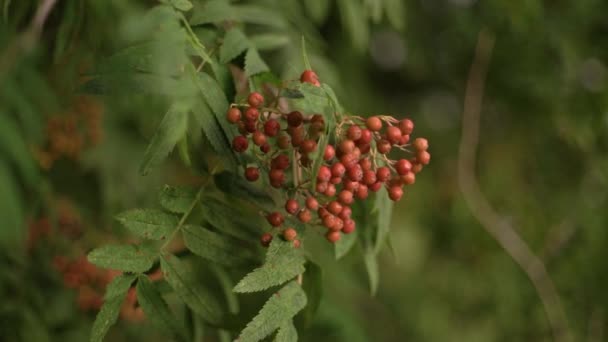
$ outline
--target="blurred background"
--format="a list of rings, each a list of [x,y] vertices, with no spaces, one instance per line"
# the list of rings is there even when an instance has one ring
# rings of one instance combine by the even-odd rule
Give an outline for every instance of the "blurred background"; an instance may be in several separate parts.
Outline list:
[[[286,78],[297,78],[302,69],[300,37],[305,35],[312,65],[323,81],[331,85],[348,111],[359,115],[386,114],[414,119],[416,135],[428,138],[433,160],[394,209],[389,245],[380,256],[380,288],[372,298],[360,253],[351,253],[337,263],[330,248],[320,248],[315,258],[324,268],[324,297],[314,324],[300,335],[303,341],[552,341],[569,335],[576,341],[608,341],[608,210],[608,26],[606,1],[412,0],[253,0],[237,2],[265,9],[258,22],[275,23],[274,38],[255,42],[272,71]],[[165,111],[167,99],[132,92],[92,91],[85,86],[99,63],[123,48],[143,12],[156,1],[64,0],[53,1],[1,0],[0,66],[0,341],[84,341],[87,337],[109,275],[87,263],[83,256],[92,248],[111,241],[128,241],[129,237],[112,218],[118,211],[153,204],[163,184],[187,183],[191,175],[176,158],[142,178],[137,171],[147,142]],[[478,144],[464,147],[478,152],[469,178],[474,180],[497,215],[490,226],[471,209],[458,174],[463,122],[465,91],[481,30],[496,40],[487,60]],[[559,333],[557,339],[536,286],[525,271],[487,230],[515,232],[544,266],[557,296],[553,306]],[[111,340],[144,341],[155,336],[127,306]],[[247,34],[264,31],[264,23],[247,26]],[[89,281],[85,287],[78,277],[85,270]],[[205,25],[194,29],[204,39]],[[207,1],[194,1],[195,11]]]

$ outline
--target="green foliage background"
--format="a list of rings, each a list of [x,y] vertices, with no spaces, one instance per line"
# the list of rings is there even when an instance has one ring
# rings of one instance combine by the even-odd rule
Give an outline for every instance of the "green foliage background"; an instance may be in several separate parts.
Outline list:
[[[203,11],[206,1],[195,1],[189,19],[200,24],[193,29],[204,45],[215,38],[206,23],[222,19],[240,19],[248,24],[242,28],[264,59],[258,61],[253,53],[236,60],[260,71],[266,66],[285,79],[297,78],[303,67],[300,39],[306,37],[309,60],[321,79],[334,89],[346,109],[364,115],[387,113],[414,119],[417,133],[430,139],[433,160],[393,212],[389,247],[380,254],[380,280],[376,297],[370,296],[364,263],[359,253],[351,253],[338,262],[327,244],[312,242],[315,261],[323,267],[323,298],[311,326],[298,334],[303,341],[546,341],[553,340],[542,305],[528,278],[470,214],[457,185],[457,164],[464,90],[478,34],[485,27],[497,37],[486,84],[477,170],[481,187],[491,202],[544,261],[559,291],[575,341],[601,341],[607,339],[608,308],[606,265],[608,162],[608,76],[607,3],[599,0],[576,1],[442,0],[299,1],[293,0],[236,1],[250,7],[244,14]],[[161,184],[188,184],[192,179],[179,161],[179,151],[142,178],[138,170],[149,141],[171,103],[189,90],[175,83],[147,78],[143,69],[141,79],[126,78],[127,69],[103,69],[121,51],[150,33],[142,14],[156,1],[57,1],[39,38],[28,44],[27,30],[39,2],[3,0],[0,38],[0,208],[2,248],[0,266],[0,338],[7,341],[86,340],[95,315],[78,313],[71,293],[51,267],[52,256],[71,250],[66,242],[43,245],[34,252],[25,250],[26,220],[42,214],[53,216],[53,200],[61,195],[73,200],[87,225],[79,244],[85,250],[105,244],[109,236],[129,236],[112,216],[129,208],[154,206]],[[49,172],[39,169],[30,148],[44,140],[46,118],[64,111],[79,93],[96,93],[104,104],[103,141],[74,160],[59,160]],[[184,55],[171,48],[172,37],[165,37],[151,68],[172,76]],[[157,331],[121,322],[110,332],[112,340],[144,340],[157,337]],[[262,303],[244,303],[240,309],[255,312]],[[112,76],[97,83],[94,73]]]

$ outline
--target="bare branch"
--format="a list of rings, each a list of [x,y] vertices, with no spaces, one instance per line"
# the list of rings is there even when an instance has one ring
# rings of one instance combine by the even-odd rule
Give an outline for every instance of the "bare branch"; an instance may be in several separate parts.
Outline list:
[[[472,213],[489,235],[493,237],[527,275],[534,287],[544,307],[555,341],[563,342],[572,341],[566,315],[563,308],[557,291],[541,259],[536,256],[510,223],[493,208],[482,192],[477,182],[475,169],[477,148],[478,147],[481,110],[485,82],[488,66],[494,43],[494,35],[483,29],[479,34],[474,60],[470,70],[466,88],[462,127],[462,136],[459,148],[458,173],[459,186],[466,202]]]

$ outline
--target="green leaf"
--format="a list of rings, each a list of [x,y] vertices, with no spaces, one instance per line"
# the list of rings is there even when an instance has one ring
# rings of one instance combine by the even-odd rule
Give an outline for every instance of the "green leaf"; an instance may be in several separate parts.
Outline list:
[[[298,334],[292,320],[288,320],[283,323],[279,328],[278,332],[273,342],[298,342]]]
[[[233,153],[227,137],[224,133],[220,124],[208,105],[202,101],[197,101],[192,110],[193,126],[199,127],[197,128],[203,131],[209,142],[215,151],[220,155],[230,155]]]
[[[119,275],[108,285],[104,299],[104,303],[101,309],[97,315],[93,326],[90,341],[93,342],[101,342],[111,326],[117,321],[123,301],[131,285],[137,277],[134,275]]]
[[[313,69],[312,68],[312,67],[309,60],[306,48],[306,41],[303,35],[301,38],[301,46],[302,54],[304,65],[304,69],[309,70]]]
[[[187,0],[169,0],[172,6],[178,10],[185,12],[190,10],[193,6],[191,2]]]
[[[205,198],[201,204],[202,211],[204,219],[212,226],[220,231],[238,239],[247,241],[259,235],[260,226],[262,225],[261,218],[256,212],[242,208],[236,211],[234,206],[228,203],[236,203],[236,201],[220,201],[214,198]]]
[[[380,191],[376,192],[375,199],[374,211],[377,212],[377,221],[376,235],[374,241],[374,253],[378,254],[386,241],[387,238],[390,231],[390,225],[392,213],[393,205],[393,201],[391,201],[385,188],[383,186]]]
[[[265,263],[246,276],[235,286],[234,291],[240,293],[262,291],[274,286],[280,285],[292,279],[305,271],[304,264],[305,260],[301,253],[300,249],[295,249],[291,243],[282,241],[279,239],[274,239],[269,248],[266,257]]]
[[[9,161],[17,167],[19,174],[28,185],[33,185],[39,177],[38,169],[26,142],[20,132],[22,131],[16,121],[10,116],[0,111],[0,157],[6,158],[5,160]]]
[[[190,20],[190,25],[199,25],[213,23],[217,23],[225,21],[232,21],[238,19],[238,15],[235,11],[234,7],[229,4],[227,0],[212,0],[207,2],[201,7],[196,7]]]
[[[183,302],[191,308],[194,312],[198,314],[207,321],[216,324],[220,322],[222,314],[219,304],[216,299],[205,290],[192,276],[193,273],[185,267],[180,259],[172,255],[161,255],[161,268],[165,279],[172,287]]]
[[[332,108],[334,112],[342,113],[343,109],[338,100],[336,95],[334,91],[328,84],[323,83],[322,82],[321,87],[329,98],[332,105]]]
[[[244,329],[238,338],[238,342],[256,342],[261,340],[268,336],[277,329],[281,327],[306,306],[307,300],[306,295],[300,286],[294,280],[286,285],[269,299],[264,305],[260,311]]]
[[[273,50],[284,47],[290,43],[290,39],[288,35],[283,33],[267,33],[263,34],[258,34],[249,38],[251,42],[258,50]]]
[[[166,303],[159,292],[148,278],[147,276],[140,276],[137,285],[137,293],[138,301],[147,317],[158,327],[166,333],[176,338],[181,341],[187,341],[188,339],[185,335],[185,328],[177,321],[175,317],[170,311]]]
[[[399,0],[384,0],[384,7],[389,23],[397,30],[401,32],[405,30],[405,7],[403,1]]]
[[[283,14],[267,6],[245,5],[234,6],[234,10],[240,20],[245,23],[250,24],[269,26],[281,29],[287,28],[288,24]]]
[[[243,52],[248,48],[250,44],[247,38],[241,30],[237,28],[233,28],[226,32],[224,38],[223,43],[220,48],[220,55],[219,53],[221,63],[227,63],[239,55]]]
[[[331,6],[331,0],[315,0],[313,1],[305,1],[303,2],[305,9],[314,22],[318,25],[323,24],[326,20],[330,12]]]
[[[140,173],[145,176],[152,167],[156,166],[164,160],[173,149],[175,145],[179,142],[186,132],[188,123],[188,106],[182,103],[176,103],[171,106],[161,122],[159,127],[153,137],[144,154],[143,160],[140,167]]]
[[[323,280],[322,269],[317,264],[309,260],[305,266],[306,270],[302,278],[302,287],[307,296],[308,302],[307,306],[300,314],[303,320],[304,326],[309,326],[312,324],[313,320],[321,301],[323,290],[322,278]]]
[[[375,295],[377,291],[379,280],[379,271],[378,266],[377,257],[373,250],[370,249],[365,252],[364,257],[364,261],[370,285],[370,291],[372,295]]]
[[[355,245],[357,241],[358,229],[349,234],[343,234],[340,240],[335,243],[335,255],[337,260],[345,256]]]
[[[248,77],[268,71],[269,69],[265,62],[262,59],[256,48],[250,47],[247,51],[245,58],[245,72]]]
[[[25,216],[23,207],[21,191],[18,186],[18,182],[13,175],[8,164],[3,160],[0,159],[0,189],[2,189],[2,196],[0,196],[0,216],[2,219],[2,227],[0,230],[0,242],[4,248],[22,246],[25,239],[25,225],[23,221]]]
[[[291,102],[294,109],[299,110],[306,114],[319,114],[328,112],[328,108],[332,108],[332,103],[331,99],[323,88],[315,86],[309,83],[300,83],[296,89],[302,92],[303,98],[293,99]]]
[[[107,301],[123,295],[127,292],[137,277],[136,275],[132,274],[121,274],[113,279],[111,283],[107,286],[104,298]]]
[[[254,202],[255,204],[266,205],[275,205],[273,200],[264,189],[259,188],[247,181],[241,176],[228,172],[222,172],[215,175],[214,179],[217,186],[222,192]]]
[[[367,17],[362,2],[358,1],[344,0],[339,0],[337,1],[340,13],[343,28],[349,35],[354,47],[360,52],[364,52],[368,46],[369,38],[369,25],[367,25]]]
[[[157,256],[153,254],[148,250],[139,246],[129,245],[107,245],[96,249],[95,249],[88,254],[88,261],[102,268],[120,270],[126,272],[142,273],[150,269],[152,266]]]
[[[131,209],[116,216],[117,220],[130,231],[135,234],[146,239],[159,240],[163,239],[170,235],[175,229],[178,223],[178,218],[175,216],[156,209]]]
[[[238,253],[234,250],[236,246],[240,246],[238,242],[232,239],[211,231],[200,226],[190,225],[184,225],[182,228],[183,237],[186,247],[195,254],[213,262],[229,266],[242,264],[251,260],[252,255],[241,248]]]
[[[185,186],[173,187],[169,185],[165,185],[161,191],[159,195],[159,201],[162,207],[167,210],[171,212],[182,214],[186,212],[190,207],[195,200],[197,193],[197,189],[190,187]]]

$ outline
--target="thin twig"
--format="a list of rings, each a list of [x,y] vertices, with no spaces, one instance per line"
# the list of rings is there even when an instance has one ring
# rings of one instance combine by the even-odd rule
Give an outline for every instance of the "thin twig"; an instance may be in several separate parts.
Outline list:
[[[459,149],[458,172],[458,178],[460,189],[471,212],[484,228],[501,246],[527,275],[534,287],[544,307],[553,334],[554,340],[559,342],[572,341],[567,318],[556,289],[541,259],[536,256],[510,223],[496,212],[482,192],[477,182],[475,170],[476,162],[476,152],[479,141],[481,107],[487,70],[494,43],[494,36],[489,32],[482,30],[479,35],[473,63],[470,70],[466,88],[462,127],[462,136]]]

